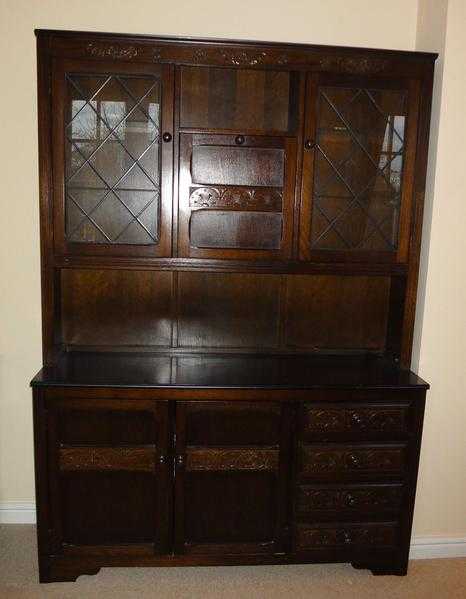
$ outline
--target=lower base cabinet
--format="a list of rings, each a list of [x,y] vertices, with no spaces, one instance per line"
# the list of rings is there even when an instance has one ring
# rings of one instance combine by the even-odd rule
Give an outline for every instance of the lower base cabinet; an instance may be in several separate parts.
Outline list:
[[[141,566],[337,562],[351,562],[355,567],[371,569],[374,574],[406,574],[425,397],[425,390],[374,391],[361,398],[354,391],[256,392],[233,393],[197,390],[192,401],[187,391],[172,390],[38,387],[34,389],[37,500],[40,579],[44,582],[75,580],[79,575],[94,573],[106,566]]]

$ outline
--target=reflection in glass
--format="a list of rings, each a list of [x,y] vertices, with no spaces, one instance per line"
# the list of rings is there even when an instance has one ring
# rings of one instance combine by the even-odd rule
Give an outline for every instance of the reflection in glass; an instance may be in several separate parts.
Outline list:
[[[66,238],[73,242],[133,244],[150,244],[158,242],[159,232],[160,166],[160,82],[154,77],[131,77],[67,75],[67,82],[70,101],[68,122],[65,129],[66,161]]]
[[[406,95],[404,91],[333,87],[323,87],[319,90],[311,238],[311,244],[314,249],[395,251],[398,244],[399,211],[401,199],[403,168],[403,158],[406,118]]]

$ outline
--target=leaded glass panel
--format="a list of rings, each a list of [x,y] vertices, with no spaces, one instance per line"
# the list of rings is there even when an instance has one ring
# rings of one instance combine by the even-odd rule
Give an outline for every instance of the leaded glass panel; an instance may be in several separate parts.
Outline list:
[[[397,248],[401,197],[407,109],[407,95],[405,91],[386,89],[374,89],[324,86],[319,88],[318,99],[311,233],[311,248],[318,250],[336,250],[351,251],[366,250],[395,252]]]
[[[65,132],[66,163],[65,184],[66,239],[71,242],[118,244],[157,244],[159,239],[160,187],[160,157],[161,87],[159,78],[147,76],[88,75],[67,74],[66,79],[69,102]]]

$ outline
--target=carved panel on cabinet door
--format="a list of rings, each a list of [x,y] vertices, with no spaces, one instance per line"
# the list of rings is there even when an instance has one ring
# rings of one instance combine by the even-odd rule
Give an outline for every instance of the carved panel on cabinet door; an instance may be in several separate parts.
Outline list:
[[[307,408],[306,415],[305,430],[309,432],[330,433],[359,431],[372,432],[389,432],[393,433],[406,431],[407,427],[407,408],[405,407],[383,409],[376,407],[367,408],[365,407],[347,409],[325,409]]]
[[[361,526],[333,527],[311,528],[303,526],[298,527],[297,534],[297,545],[298,549],[303,549],[316,547],[347,546],[392,546],[396,544],[397,530],[396,525],[363,525]]]
[[[278,469],[279,459],[279,453],[278,449],[192,449],[187,451],[187,462],[186,467],[188,471],[235,471],[240,470],[263,471],[274,471]]]
[[[366,509],[399,509],[402,498],[402,486],[396,487],[380,487],[372,488],[368,487],[360,488],[327,489],[306,487],[298,488],[297,507],[300,512],[305,512],[315,510]]]
[[[381,448],[361,449],[356,448],[342,449],[331,449],[320,447],[312,447],[306,446],[302,448],[302,470],[303,474],[313,475],[337,473],[366,472],[368,471],[393,473],[402,471],[404,463],[404,449],[400,448],[380,449]]]
[[[59,449],[59,466],[61,471],[131,471],[154,472],[156,455],[155,448],[93,447],[70,447]]]
[[[243,187],[225,187],[217,186],[215,187],[191,187],[190,192],[190,207],[199,208],[226,208],[240,210],[269,211],[282,211],[282,205],[283,193],[281,189],[262,189]]]

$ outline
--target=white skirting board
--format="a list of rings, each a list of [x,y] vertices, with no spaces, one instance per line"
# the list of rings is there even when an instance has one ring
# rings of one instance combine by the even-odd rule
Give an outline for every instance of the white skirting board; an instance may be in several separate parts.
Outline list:
[[[35,503],[31,502],[15,502],[7,501],[5,502],[0,502],[0,524],[36,524],[36,518]]]
[[[443,558],[466,557],[466,537],[425,537],[419,536],[412,539],[410,554],[410,559],[426,559]],[[34,524],[36,520],[35,505],[33,502],[0,502],[0,524]]]

